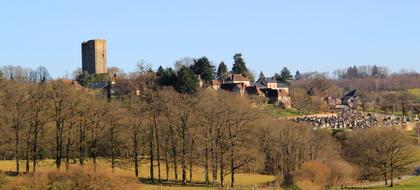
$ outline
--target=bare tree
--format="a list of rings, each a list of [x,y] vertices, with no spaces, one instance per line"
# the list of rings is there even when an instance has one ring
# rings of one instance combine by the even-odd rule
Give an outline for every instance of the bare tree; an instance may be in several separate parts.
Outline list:
[[[346,157],[352,158],[349,160],[359,165],[365,169],[365,173],[369,175],[382,175],[386,186],[389,178],[391,188],[394,184],[393,180],[395,176],[399,175],[407,170],[410,165],[414,163],[413,150],[406,136],[399,129],[381,128],[371,128],[373,129],[359,130],[349,135],[345,148]],[[374,170],[366,170],[370,168],[374,168]],[[370,139],[376,139],[373,141]]]
[[[4,92],[2,99],[2,104],[5,114],[1,114],[5,121],[14,129],[15,145],[15,150],[14,154],[16,162],[16,172],[19,172],[20,144],[20,131],[24,124],[25,119],[28,113],[26,109],[29,101],[29,96],[27,95],[26,86],[23,84],[18,84],[11,82],[5,86],[6,90]]]

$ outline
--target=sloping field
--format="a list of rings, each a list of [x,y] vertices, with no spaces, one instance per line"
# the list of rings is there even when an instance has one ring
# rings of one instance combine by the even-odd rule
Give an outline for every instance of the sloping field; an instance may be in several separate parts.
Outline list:
[[[161,172],[162,184],[150,184],[149,173],[150,165],[146,162],[142,162],[140,165],[140,182],[129,189],[164,189],[173,190],[208,189],[216,189],[211,187],[206,187],[202,184],[204,181],[204,170],[200,168],[195,168],[193,171],[193,180],[195,184],[186,186],[174,185],[173,182],[175,178],[173,168],[170,169],[169,178],[169,182],[165,182],[166,176],[166,172],[164,164],[161,167]],[[235,179],[237,186],[241,189],[251,189],[257,187],[261,187],[275,180],[274,176],[255,174],[240,173],[235,175]],[[114,174],[112,172],[109,160],[102,159],[98,161],[97,167],[101,172],[105,172],[109,175],[113,175],[121,178],[134,176],[134,168],[131,167],[131,163],[120,161],[118,163],[118,168],[115,169]],[[39,162],[39,166],[36,170],[40,173],[50,172],[55,170],[54,160],[47,160],[45,161]],[[8,160],[6,161],[0,161],[0,171],[4,172],[13,171],[15,170],[15,161]],[[23,175],[16,177],[6,177],[7,182],[5,187],[10,187],[20,183],[25,179]],[[225,177],[225,186],[229,186],[230,182],[230,175]],[[85,167],[93,172],[92,163],[88,162]],[[157,176],[158,174],[157,167],[155,167],[155,182],[157,182]],[[25,163],[21,161],[21,170],[24,170]],[[178,171],[178,179],[181,179],[181,170]],[[61,171],[65,171],[65,165],[62,165]],[[189,180],[189,174],[187,171],[187,179]],[[72,167],[78,166],[77,164],[69,166]]]
[[[420,99],[420,88],[415,88],[407,90],[412,94],[416,96],[419,101]]]

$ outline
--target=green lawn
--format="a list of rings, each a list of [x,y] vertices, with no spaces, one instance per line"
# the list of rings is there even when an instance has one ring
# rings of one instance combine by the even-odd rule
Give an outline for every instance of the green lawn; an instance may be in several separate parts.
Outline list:
[[[293,117],[295,116],[306,115],[310,113],[305,113],[292,108],[280,108],[276,106],[272,105],[260,105],[260,107],[259,108],[264,112],[270,115],[275,118],[284,117]]]
[[[419,101],[420,99],[420,88],[415,88],[407,90],[412,94],[416,96]]]
[[[351,188],[347,190],[420,190],[420,176],[416,176],[401,182],[397,184],[393,187],[383,187],[385,186],[379,187],[359,188]]]

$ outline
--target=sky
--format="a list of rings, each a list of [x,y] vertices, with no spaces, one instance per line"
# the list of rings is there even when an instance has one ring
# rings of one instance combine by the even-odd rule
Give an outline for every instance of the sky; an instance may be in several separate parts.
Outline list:
[[[248,67],[257,74],[262,70],[266,76],[280,71],[285,66],[294,73],[298,69],[301,73],[312,71],[331,72],[338,68],[345,68],[352,65],[378,65],[388,67],[394,72],[402,69],[420,71],[420,1],[414,0],[305,0],[174,0],[132,1],[82,0],[60,1],[35,0],[31,1],[18,0],[8,1],[0,1],[0,66],[11,65],[34,68],[42,65],[46,67],[53,77],[62,77],[81,67],[81,42],[92,39],[107,39],[108,66],[117,66],[127,72],[134,71],[137,62],[141,59],[157,68],[160,64],[166,67],[173,66],[175,61],[187,57],[197,58],[206,55],[216,66],[223,60],[231,69],[234,53],[242,53]]]

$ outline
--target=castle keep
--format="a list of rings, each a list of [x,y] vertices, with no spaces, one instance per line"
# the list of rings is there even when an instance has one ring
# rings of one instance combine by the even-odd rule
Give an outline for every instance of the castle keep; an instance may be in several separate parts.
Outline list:
[[[86,41],[81,44],[82,48],[82,70],[87,72],[91,74],[103,73],[107,73],[107,69],[106,40],[100,40],[94,39],[96,40],[92,40]]]

